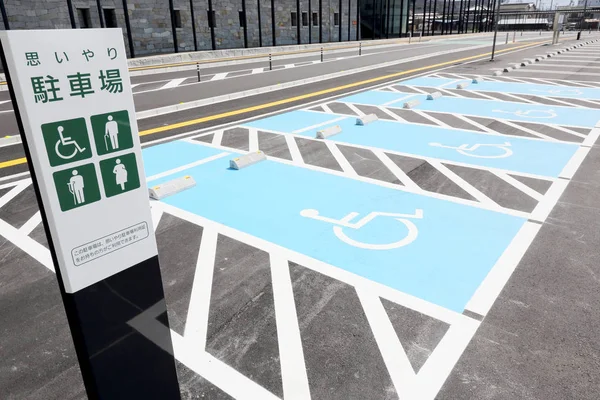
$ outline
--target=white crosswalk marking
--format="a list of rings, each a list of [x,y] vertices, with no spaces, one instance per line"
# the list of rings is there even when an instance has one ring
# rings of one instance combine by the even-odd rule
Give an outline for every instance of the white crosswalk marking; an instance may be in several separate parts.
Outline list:
[[[174,88],[178,86],[186,80],[188,78],[177,78],[179,79],[174,79],[170,81],[166,84],[159,89],[167,89]]]
[[[229,73],[220,73],[216,74],[209,80],[213,81],[222,80],[226,78],[228,74]]]

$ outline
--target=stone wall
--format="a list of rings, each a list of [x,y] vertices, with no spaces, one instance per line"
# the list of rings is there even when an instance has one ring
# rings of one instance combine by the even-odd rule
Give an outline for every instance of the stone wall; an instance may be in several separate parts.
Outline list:
[[[128,11],[136,56],[170,53],[175,52],[171,18],[168,0],[127,0]],[[11,29],[47,29],[70,28],[71,24],[66,0],[4,0]],[[312,26],[312,12],[319,16],[319,0],[300,0],[300,9],[296,10],[296,0],[275,0],[276,35],[276,45],[294,45],[298,43],[297,28],[291,24],[291,12],[297,12],[302,44],[319,42],[319,26]],[[193,37],[192,20],[189,0],[174,0],[174,9],[180,13],[181,27],[176,30],[179,51],[212,50],[211,30],[208,23],[208,0],[192,0],[194,9],[196,30],[196,44]],[[244,30],[240,20],[240,12],[242,8],[242,0],[211,0],[216,18],[214,32],[216,49],[244,48]],[[247,39],[248,47],[258,47],[262,35],[262,46],[272,46],[271,0],[246,0]],[[338,12],[339,0],[322,0],[322,23],[323,42],[338,41],[339,28],[334,25],[334,13]],[[100,28],[99,11],[95,0],[73,0],[73,11],[77,28],[81,28],[79,9],[89,13],[89,22],[92,28]],[[117,27],[123,29],[125,44],[129,54],[129,46],[122,0],[101,0],[102,10],[114,10]],[[356,20],[356,0],[342,0],[342,41],[348,41],[348,11],[352,20]],[[351,40],[356,40],[356,25],[350,25]],[[302,13],[307,13],[309,27],[302,24]],[[258,7],[260,3],[261,27],[258,23]],[[4,28],[0,16],[0,29]]]

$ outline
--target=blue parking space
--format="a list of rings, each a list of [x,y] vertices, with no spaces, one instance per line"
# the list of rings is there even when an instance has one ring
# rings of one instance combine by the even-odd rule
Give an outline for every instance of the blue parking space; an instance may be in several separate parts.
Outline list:
[[[538,84],[531,84],[512,82],[494,82],[485,80],[477,84],[470,85],[466,90],[527,95],[535,95],[553,97],[580,99],[600,99],[600,88],[573,87]],[[456,79],[428,77],[420,77],[401,82],[402,85],[407,85],[424,87],[445,88],[455,88],[458,83],[466,82],[470,82],[470,79],[464,79],[460,80]]]
[[[418,95],[414,97],[422,100],[416,109],[427,111],[434,111],[492,118],[497,119],[505,119],[526,122],[530,122],[587,127],[591,128],[595,126],[599,118],[598,110],[590,109],[522,103],[496,100],[460,98],[442,97],[432,101],[424,100],[425,95]],[[388,96],[387,92],[369,91],[357,99],[357,96],[351,96],[340,99],[340,101],[374,105],[381,105]],[[401,108],[402,104],[398,103],[388,107]],[[401,98],[403,93],[393,93]],[[407,93],[403,95],[411,95]]]
[[[365,126],[357,126],[354,118],[349,117],[334,124],[342,126],[342,133],[330,138],[330,140],[341,143],[365,146],[451,161],[461,162],[484,167],[490,167],[551,177],[557,177],[578,148],[575,144],[552,142],[515,137],[508,137],[477,133],[472,131],[449,129],[440,127],[400,123],[380,120]],[[291,133],[289,126],[296,127],[304,120],[310,120],[309,115],[315,113],[304,111],[296,111],[275,117],[266,118],[246,125],[263,129]],[[322,128],[304,131],[301,135],[314,138],[317,130]]]
[[[278,163],[268,160],[239,171],[228,169],[228,159],[219,159],[156,181],[157,183],[183,175],[192,175],[198,186],[165,199],[166,203],[333,265],[353,273],[461,313],[475,291],[526,220],[522,218],[392,189],[303,168]],[[167,145],[159,145],[144,153],[145,168],[153,173],[165,168],[163,159],[172,155]],[[179,142],[177,146],[192,153],[203,145]]]
[[[203,159],[223,152],[224,151],[206,147],[199,147],[195,148],[191,146],[187,146],[185,142],[174,141],[157,146],[148,147],[143,149],[143,155],[144,159],[149,159],[153,161],[149,164],[144,166],[146,176],[149,177]]]

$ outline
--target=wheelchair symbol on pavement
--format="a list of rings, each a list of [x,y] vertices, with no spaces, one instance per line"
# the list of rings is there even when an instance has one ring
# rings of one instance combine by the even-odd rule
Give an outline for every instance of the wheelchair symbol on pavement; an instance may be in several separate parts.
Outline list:
[[[55,147],[55,151],[58,156],[63,159],[68,160],[74,157],[79,153],[83,153],[86,149],[85,147],[80,147],[78,143],[70,137],[63,135],[64,130],[63,126],[58,126],[57,130],[59,134],[59,139],[56,143]],[[66,155],[61,152],[61,148],[69,147],[67,146],[74,146],[73,151]],[[62,150],[68,152],[68,150],[64,149]]]
[[[467,144],[463,144],[457,147],[451,146],[442,145],[441,143],[429,143],[430,146],[451,149],[453,149],[463,155],[478,158],[489,158],[487,159],[505,158],[510,157],[513,153],[510,142],[506,142],[502,144],[475,144],[470,146]],[[473,152],[482,147],[492,147],[497,148],[503,150],[503,154],[491,155],[480,155],[473,153]]]
[[[399,248],[410,244],[417,239],[418,233],[418,229],[414,223],[406,218],[415,219],[423,219],[423,210],[417,208],[414,214],[389,213],[385,212],[372,212],[356,222],[350,222],[361,214],[353,212],[338,220],[318,215],[320,211],[313,209],[305,209],[300,212],[301,216],[312,219],[329,223],[334,224],[333,231],[338,238],[345,243],[358,248],[372,250],[390,250]],[[391,217],[404,225],[409,230],[404,237],[394,242],[382,244],[373,244],[357,241],[351,238],[344,233],[343,228],[348,228],[357,230],[363,227],[377,217]]]
[[[508,114],[512,114],[520,117],[524,117],[536,119],[548,119],[555,118],[558,114],[553,110],[527,110],[523,111],[523,110],[512,111],[496,110],[491,110],[494,112]]]

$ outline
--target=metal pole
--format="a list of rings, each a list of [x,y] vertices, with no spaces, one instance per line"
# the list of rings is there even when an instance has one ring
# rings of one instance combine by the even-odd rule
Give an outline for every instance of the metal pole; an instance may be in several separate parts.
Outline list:
[[[322,9],[322,0],[319,0],[319,43],[322,43],[323,41],[323,28]]]
[[[308,43],[311,44],[312,44],[312,26],[313,22],[312,13],[312,4],[311,6],[312,0],[309,0],[308,3],[308,33],[309,39]]]
[[[432,0],[434,1],[433,16],[433,24],[430,24],[432,37],[433,36],[435,35],[436,25],[436,20],[437,4],[437,0]]]
[[[491,57],[490,61],[494,61],[495,52],[497,35],[498,31],[498,22],[500,5],[501,1],[500,0],[496,0],[496,7],[494,19],[494,35],[492,51]]]
[[[577,38],[578,41],[580,39],[583,27],[583,23],[585,22],[585,16],[587,9],[588,0],[585,0],[584,7],[583,15],[582,15],[579,32]]]
[[[394,26],[394,20],[395,4],[396,0],[393,0],[393,2],[391,8],[391,27],[389,21],[390,17],[388,14],[388,37],[389,39],[389,34],[390,32],[393,36]]]
[[[201,74],[200,67],[199,63],[196,64],[197,68],[197,76],[198,82],[201,82]]]
[[[455,3],[455,0],[452,0],[451,14],[450,29],[450,30],[449,34],[452,35],[454,22]]]
[[[272,71],[272,55],[270,52],[269,57],[269,70]]]
[[[389,33],[390,13],[390,6],[391,8],[390,0],[387,0],[386,3],[386,16],[385,29],[385,33],[386,39],[389,39]]]
[[[323,48],[322,46],[320,50],[321,62],[323,62],[323,57],[324,59],[323,54]]]
[[[351,8],[351,0],[348,0],[348,36],[348,41],[351,41]]]
[[[416,0],[413,0],[412,3],[413,4],[412,11],[412,21],[411,32],[411,36],[414,35],[414,29],[416,13]]]
[[[338,41],[341,42],[342,40],[342,0],[339,0],[339,6],[338,11],[339,15],[338,22],[339,25],[338,30],[339,30],[338,35]]]
[[[423,7],[424,7],[423,11],[422,28],[421,32],[421,36],[424,34],[425,30],[425,18],[427,6],[427,0],[424,0]]]
[[[131,29],[127,0],[122,0],[124,15],[126,25],[130,54],[131,58],[135,58],[135,54],[134,45]]]
[[[262,47],[263,43],[262,34],[262,26],[261,13],[261,9],[260,0],[257,0],[257,9],[258,25],[259,43],[259,47]],[[192,1],[194,0],[190,0]]]
[[[169,6],[170,16],[172,28],[173,43],[174,47],[174,52],[177,53],[179,52],[176,28],[176,20],[175,16],[173,0],[169,0]]]
[[[459,11],[458,17],[457,32],[459,34],[461,34],[463,29],[463,20],[464,16],[463,3],[464,0],[460,0]]]
[[[211,44],[212,50],[216,50],[216,43],[215,34],[214,30],[216,22],[214,17],[212,4],[212,0],[208,0],[208,4],[209,10],[208,9],[209,15],[210,28],[211,36]]]
[[[360,1],[358,0],[356,0],[356,18],[357,23],[356,28],[356,40],[360,40],[361,38],[361,23],[360,16],[361,18],[360,11]]]
[[[242,5],[243,21],[243,25],[244,43],[244,47],[248,49],[248,40],[247,23],[246,4],[246,0],[242,0]]]
[[[297,35],[297,44],[300,45],[301,43],[301,15],[300,4],[300,0],[296,0],[296,10],[297,18],[296,23],[297,23],[296,27]]]
[[[99,17],[100,24],[101,28],[103,28],[105,27],[105,23],[104,19],[103,10],[100,0],[96,0]],[[3,0],[0,0],[0,2],[1,4]]]
[[[72,0],[67,0],[67,4],[69,15],[70,20],[72,29],[76,29],[77,28],[75,20],[75,16],[74,16]]]
[[[447,20],[447,0],[444,0],[443,3],[442,21],[441,34],[442,35],[444,35],[445,30],[447,34],[446,22]],[[448,4],[448,10],[449,8],[449,2]]]
[[[0,0],[0,12],[2,16],[3,21],[5,30],[10,30],[9,21],[8,23],[8,18],[5,7],[4,2],[4,0]]]
[[[196,23],[194,9],[193,0],[190,0],[190,11],[192,26],[194,45],[195,52],[196,51],[198,51],[197,33],[196,30]]]
[[[399,36],[397,37],[402,38],[403,28],[405,26],[404,21],[404,12],[403,14],[404,8],[404,0],[400,0],[400,4],[399,23]]]
[[[275,16],[275,9],[274,0],[271,0],[271,11],[272,39],[272,46],[276,46],[276,33],[275,29],[276,27]]]

